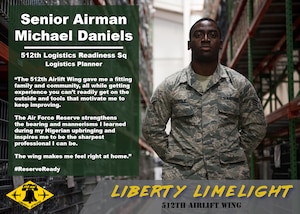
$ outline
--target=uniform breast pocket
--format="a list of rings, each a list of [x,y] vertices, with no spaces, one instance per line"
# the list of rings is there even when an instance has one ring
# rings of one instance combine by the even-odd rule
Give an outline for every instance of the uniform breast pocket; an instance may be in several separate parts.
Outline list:
[[[226,151],[220,152],[220,163],[224,165],[231,164],[242,164],[246,163],[247,159],[245,154],[243,150],[242,149],[238,149],[236,150],[230,151]]]
[[[190,105],[189,103],[182,101],[184,102],[178,101],[174,103],[172,107],[172,118],[177,118],[190,117],[194,115],[194,113],[193,109]]]
[[[221,125],[227,124],[237,123],[238,121],[237,122],[240,113],[239,112],[239,105],[238,98],[234,97],[219,97],[218,108],[219,116],[221,124]]]

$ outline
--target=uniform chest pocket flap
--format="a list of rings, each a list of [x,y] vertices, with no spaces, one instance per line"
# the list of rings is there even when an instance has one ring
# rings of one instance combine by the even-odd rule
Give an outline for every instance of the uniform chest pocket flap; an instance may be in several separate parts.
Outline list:
[[[239,103],[238,98],[234,97],[219,97],[218,105],[218,109],[220,113],[234,115],[238,115],[239,113]]]
[[[230,151],[220,152],[219,157],[220,155],[220,163],[223,164],[233,164],[242,163],[246,163],[247,159],[244,151],[240,149],[238,150]]]
[[[173,103],[172,108],[172,118],[181,117],[188,117],[194,115],[194,112],[192,108],[189,103],[183,101],[181,102],[177,102]]]

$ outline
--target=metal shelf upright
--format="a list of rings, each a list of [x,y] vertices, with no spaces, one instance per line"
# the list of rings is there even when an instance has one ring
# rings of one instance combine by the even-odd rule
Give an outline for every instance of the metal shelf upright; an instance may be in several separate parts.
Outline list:
[[[299,83],[300,25],[300,2],[295,0],[287,0],[283,1],[277,0],[243,0],[239,1],[235,0],[229,0],[226,7],[231,8],[232,14],[228,13],[226,17],[217,17],[221,19],[227,18],[229,24],[222,50],[220,54],[221,62],[226,64],[248,77],[255,87],[263,103],[266,113],[266,118],[268,125],[266,138],[261,143],[255,153],[251,166],[252,178],[259,178],[260,176],[257,169],[253,166],[259,166],[258,162],[268,160],[273,165],[272,155],[268,157],[263,156],[265,149],[270,150],[279,142],[289,142],[283,146],[288,147],[289,160],[284,160],[288,167],[287,177],[276,177],[275,172],[271,177],[275,179],[280,178],[296,179],[299,178],[300,161],[296,159],[299,153],[300,131],[299,123],[300,115],[300,98],[294,95],[299,93]],[[283,84],[287,85],[287,89],[279,91],[279,85],[282,89]]]

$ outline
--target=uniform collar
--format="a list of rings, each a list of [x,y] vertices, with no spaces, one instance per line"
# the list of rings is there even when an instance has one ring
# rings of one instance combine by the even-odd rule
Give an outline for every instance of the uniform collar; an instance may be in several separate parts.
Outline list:
[[[196,78],[196,75],[191,66],[191,63],[189,66],[184,69],[180,78],[180,83],[187,83],[191,86],[197,90],[199,90],[200,85],[198,85],[198,82]],[[214,73],[213,74],[211,79],[207,87],[207,89],[213,85],[214,85],[224,78],[228,78],[228,75],[224,67],[220,64],[219,63]]]

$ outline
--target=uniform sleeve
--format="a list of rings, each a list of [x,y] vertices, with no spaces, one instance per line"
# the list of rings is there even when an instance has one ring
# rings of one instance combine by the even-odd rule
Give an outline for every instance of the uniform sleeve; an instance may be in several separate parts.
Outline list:
[[[242,146],[248,155],[252,153],[262,140],[265,136],[266,132],[266,123],[264,114],[261,102],[257,95],[255,90],[251,83],[247,80],[246,80],[244,89],[242,90],[240,108],[240,115],[241,115],[239,123],[240,123],[240,128],[241,140]]]
[[[156,90],[151,98],[150,104],[147,106],[145,117],[142,124],[142,132],[144,137],[146,141],[154,150],[163,161],[165,158],[165,154],[168,142],[168,135],[165,130],[168,121],[171,115],[171,105],[168,93],[164,84],[161,84]]]

